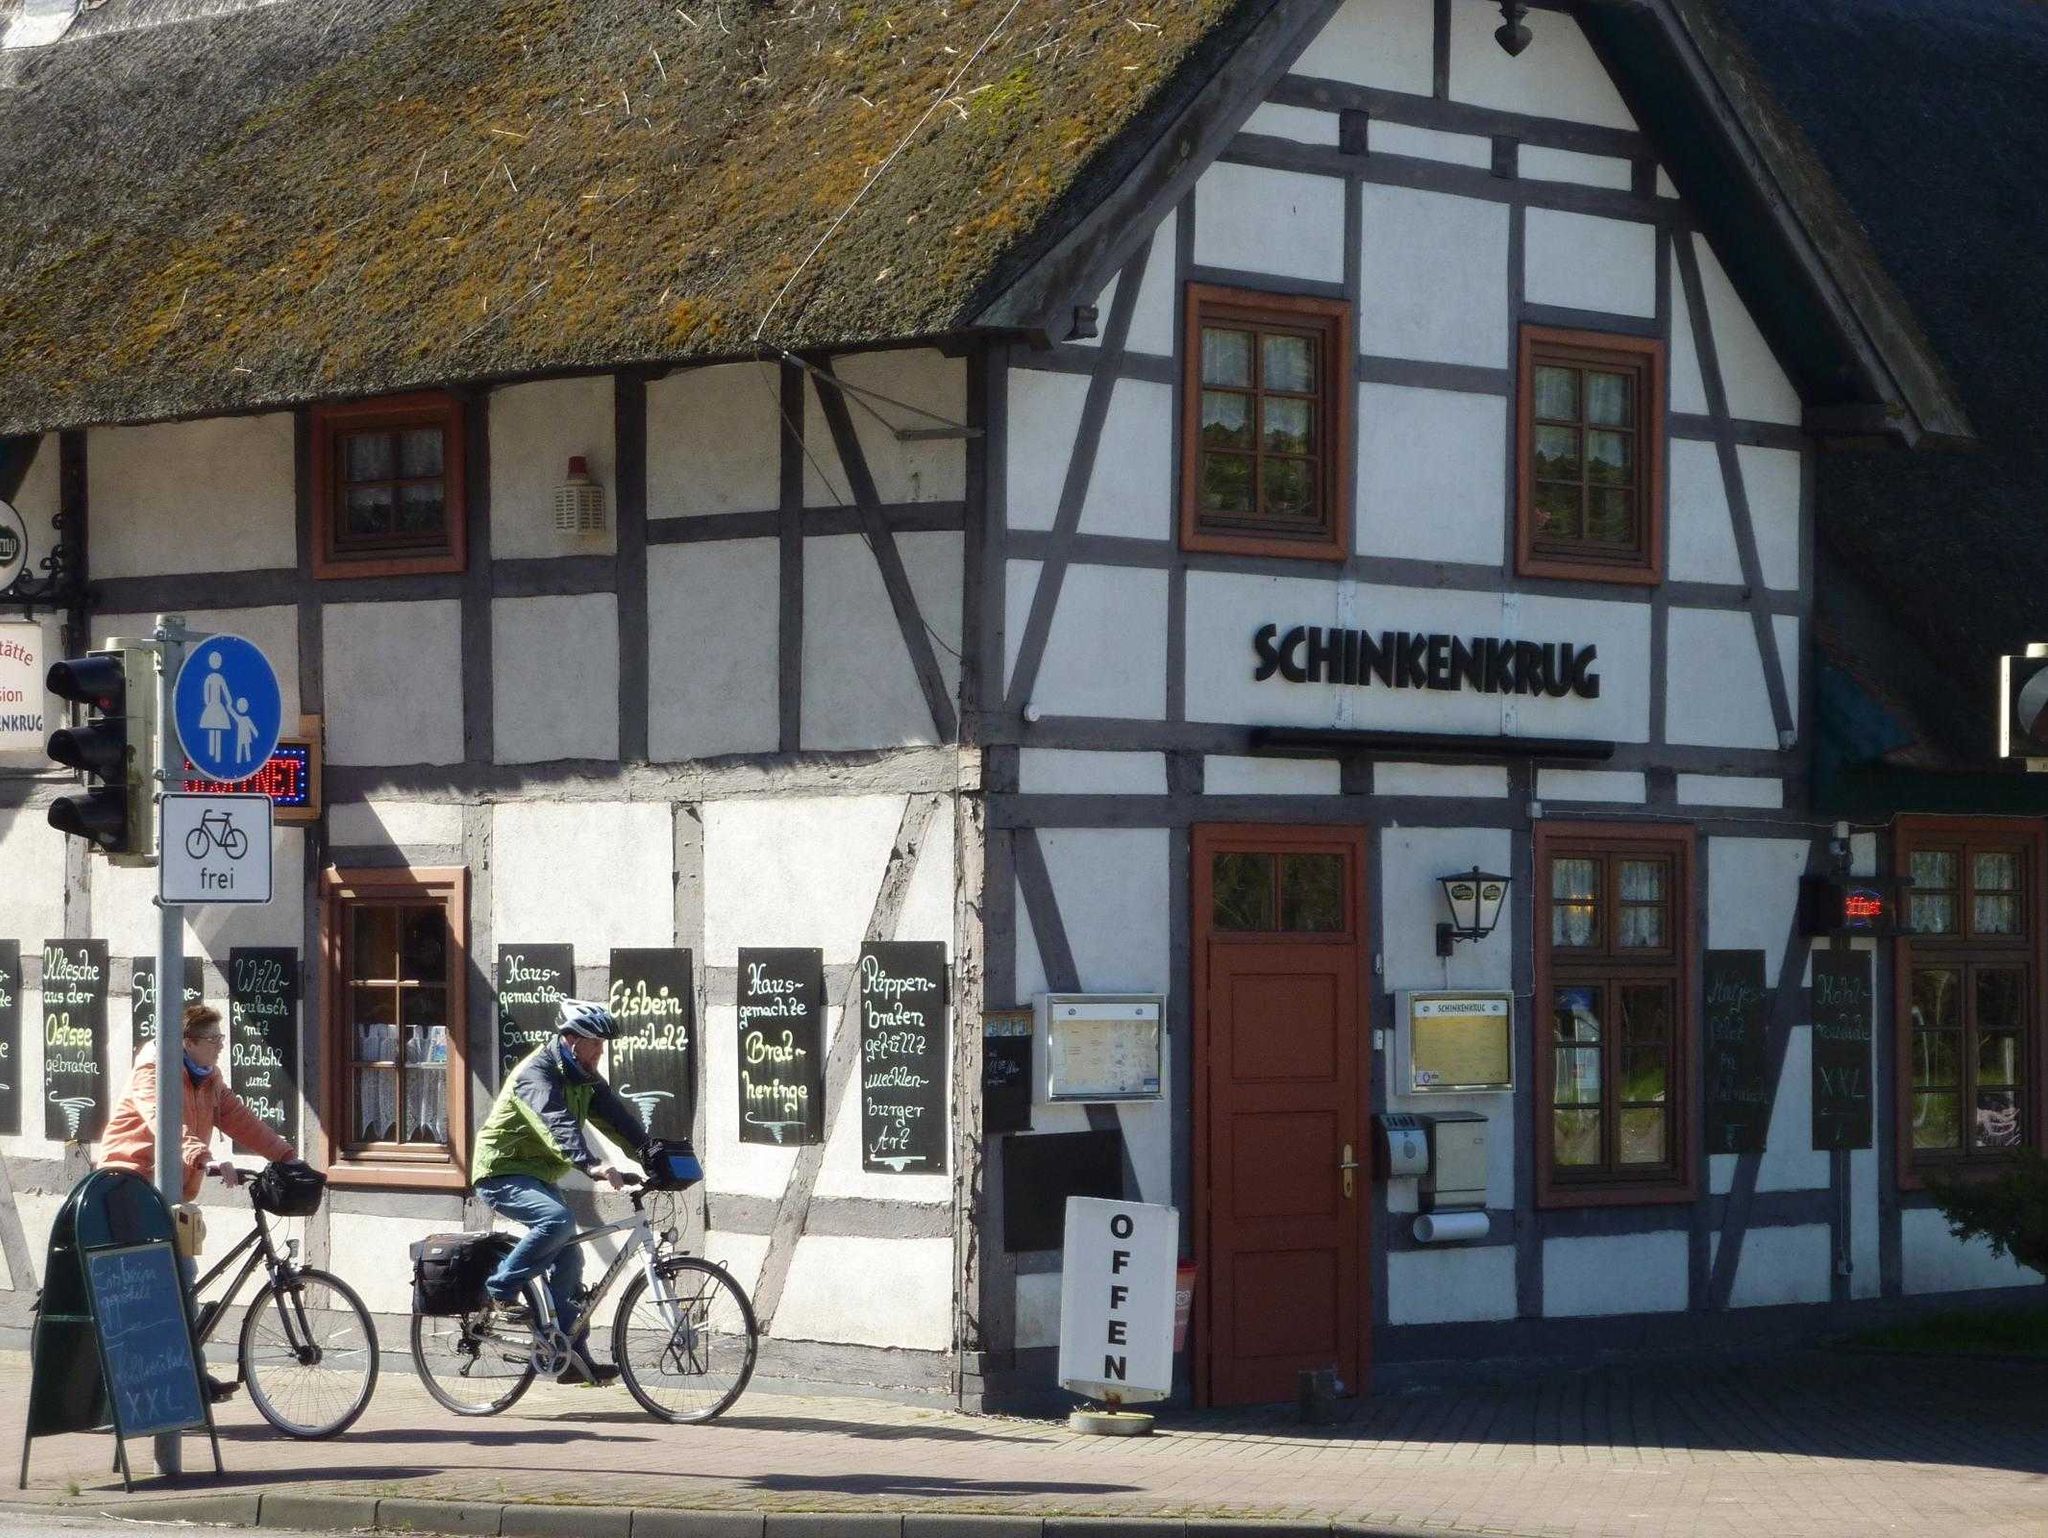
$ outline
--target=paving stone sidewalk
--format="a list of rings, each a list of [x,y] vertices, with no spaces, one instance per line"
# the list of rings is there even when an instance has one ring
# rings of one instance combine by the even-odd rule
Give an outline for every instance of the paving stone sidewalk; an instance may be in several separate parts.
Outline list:
[[[590,1506],[588,1532],[657,1533],[656,1512],[754,1513],[720,1531],[917,1532],[895,1517],[999,1513],[1034,1519],[1004,1532],[1081,1531],[1069,1517],[1143,1519],[1150,1532],[1197,1531],[1195,1519],[1298,1520],[1323,1527],[1567,1537],[1628,1534],[1816,1538],[1918,1533],[1994,1538],[2048,1534],[2048,1366],[1812,1352],[1752,1364],[1594,1370],[1499,1388],[1414,1393],[1355,1402],[1338,1425],[1309,1428],[1278,1412],[1217,1412],[1171,1419],[1144,1441],[1076,1437],[1059,1422],[976,1416],[879,1400],[751,1391],[725,1420],[708,1427],[664,1427],[641,1414],[622,1390],[536,1388],[511,1414],[480,1423],[447,1416],[421,1392],[403,1355],[388,1354],[374,1405],[351,1433],[327,1444],[279,1439],[238,1395],[222,1416],[226,1480],[187,1479],[186,1491],[266,1492],[266,1523],[289,1497],[336,1495],[383,1500],[382,1526],[430,1525],[399,1502],[424,1499],[465,1503],[479,1529],[536,1532],[544,1504]],[[25,1499],[143,1515],[162,1485],[122,1498],[105,1436],[38,1440]],[[0,1363],[0,1397],[8,1406],[4,1458],[17,1461],[27,1365],[20,1355]],[[187,1467],[203,1467],[203,1442],[188,1443]],[[794,1521],[804,1512],[841,1514],[835,1522]],[[135,1444],[138,1471],[149,1468],[147,1444]]]

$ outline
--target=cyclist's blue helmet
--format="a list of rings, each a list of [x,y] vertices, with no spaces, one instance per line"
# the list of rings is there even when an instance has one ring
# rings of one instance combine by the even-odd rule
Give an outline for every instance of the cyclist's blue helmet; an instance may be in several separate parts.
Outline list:
[[[617,1020],[607,1007],[599,1003],[564,999],[561,1003],[558,1030],[562,1034],[607,1041],[617,1038],[619,1029]]]

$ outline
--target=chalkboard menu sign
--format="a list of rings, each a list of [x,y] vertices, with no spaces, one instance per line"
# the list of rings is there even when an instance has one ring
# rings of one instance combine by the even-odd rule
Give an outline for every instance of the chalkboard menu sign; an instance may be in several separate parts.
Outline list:
[[[824,995],[822,951],[802,948],[740,948],[738,955],[738,1083],[740,1139],[746,1143],[806,1145],[824,1141],[823,1021]]]
[[[230,950],[230,1076],[235,1092],[261,1120],[295,1146],[298,1141],[298,1096],[300,971],[297,950],[288,948],[237,948]]]
[[[498,947],[496,982],[501,1080],[509,1077],[515,1066],[538,1046],[555,1038],[560,1017],[559,1003],[574,994],[574,948],[566,944],[535,944]]]
[[[610,954],[609,1007],[620,1023],[621,1034],[609,1048],[609,1075],[616,1090],[634,1105],[653,1137],[688,1138],[694,1121],[697,1078],[697,1046],[691,952],[683,948],[613,949]]]
[[[1874,1134],[1871,1074],[1873,986],[1870,953],[1822,951],[1813,957],[1812,1018],[1812,1113],[1813,1147],[1817,1150],[1848,1150],[1870,1148]]]
[[[0,1134],[17,1135],[21,1130],[20,1051],[20,1004],[22,988],[22,973],[19,941],[0,939]]]
[[[86,1251],[86,1277],[118,1435],[129,1437],[206,1425],[206,1414],[199,1387],[199,1375],[173,1247],[167,1241]]]
[[[948,1057],[946,1019],[946,947],[938,942],[880,942],[863,945],[859,963],[863,1168],[869,1172],[899,1173],[944,1172],[947,1168]]]
[[[139,1046],[155,1039],[157,1026],[156,961],[152,958],[137,958],[133,962],[131,984],[131,1014],[135,1044]],[[182,1025],[183,1006],[203,1002],[202,961],[197,957],[183,960],[183,998],[176,1015]]]
[[[107,1038],[108,946],[100,940],[49,940],[43,946],[42,992],[45,1098],[45,1136],[54,1140],[83,1143],[98,1139],[108,1114]]]
[[[986,1010],[983,1020],[983,1127],[988,1133],[1028,1131],[1032,1123],[1033,1089],[1031,1078],[1034,1032],[1033,1010],[1025,1009]]]
[[[1764,1150],[1771,1106],[1766,1043],[1765,955],[1759,950],[1709,950],[1704,957],[1703,1059],[1707,1100],[1706,1149],[1709,1154],[1738,1154]]]

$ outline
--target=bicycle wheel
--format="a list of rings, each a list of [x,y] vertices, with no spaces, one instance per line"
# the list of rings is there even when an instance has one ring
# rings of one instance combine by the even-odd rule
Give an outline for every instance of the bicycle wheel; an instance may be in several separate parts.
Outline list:
[[[719,1266],[700,1258],[677,1256],[659,1262],[659,1274],[671,1297],[663,1299],[650,1290],[645,1272],[627,1286],[614,1323],[613,1354],[627,1388],[644,1408],[659,1419],[679,1423],[709,1421],[727,1410],[746,1388],[755,1365],[758,1330],[749,1299],[733,1278]]]
[[[301,1269],[284,1282],[265,1284],[244,1315],[237,1354],[253,1403],[271,1424],[288,1436],[307,1440],[334,1437],[352,1425],[369,1405],[379,1373],[379,1348],[373,1321],[359,1296],[337,1277],[318,1269]]]
[[[454,1316],[412,1316],[411,1351],[420,1380],[437,1403],[460,1416],[489,1416],[513,1406],[534,1380],[532,1335],[526,1326],[508,1324],[498,1315],[477,1312]],[[529,1310],[536,1308],[539,1295],[531,1283],[522,1294]]]

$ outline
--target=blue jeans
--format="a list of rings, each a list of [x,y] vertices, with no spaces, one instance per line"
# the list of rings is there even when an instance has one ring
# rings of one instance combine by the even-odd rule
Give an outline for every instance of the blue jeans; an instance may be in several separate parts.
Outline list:
[[[525,1284],[545,1270],[559,1325],[566,1326],[574,1315],[574,1298],[582,1280],[582,1248],[569,1244],[578,1227],[568,1206],[553,1186],[530,1175],[503,1175],[477,1182],[476,1193],[495,1214],[526,1226],[527,1231],[486,1282],[489,1293],[501,1302],[517,1301]]]

